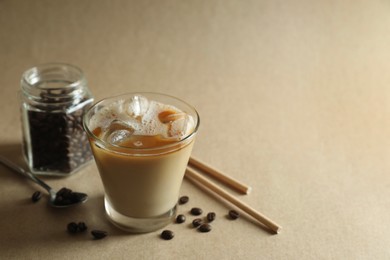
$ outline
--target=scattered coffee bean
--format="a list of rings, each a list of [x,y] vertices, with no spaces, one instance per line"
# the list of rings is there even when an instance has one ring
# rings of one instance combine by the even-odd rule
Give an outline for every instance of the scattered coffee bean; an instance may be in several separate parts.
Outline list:
[[[164,230],[163,232],[162,230],[161,237],[162,239],[167,240],[171,240],[174,236],[174,235],[173,231],[169,230]]]
[[[91,232],[92,236],[96,239],[101,239],[105,238],[108,234],[106,231],[98,230],[92,230]]]
[[[202,214],[203,212],[203,210],[201,208],[195,207],[191,209],[190,213],[195,216],[198,216]]]
[[[186,219],[186,218],[183,214],[179,214],[176,218],[176,223],[180,223],[178,224],[183,223],[184,223]]]
[[[41,198],[41,192],[39,191],[37,191],[33,193],[32,198],[31,198],[33,202],[36,202],[40,200]]]
[[[197,218],[193,220],[192,223],[193,227],[197,228],[198,227],[203,223],[202,219],[198,218]]]
[[[212,228],[210,224],[206,223],[205,223],[201,225],[200,225],[198,229],[199,231],[203,233],[210,232]]]
[[[230,218],[234,220],[239,218],[240,216],[240,215],[237,211],[233,210],[230,210],[229,213],[228,212]]]
[[[79,229],[79,228],[78,224],[74,222],[70,222],[67,226],[67,228],[68,232],[73,234],[78,233]]]
[[[79,222],[78,224],[78,228],[79,232],[83,232],[88,229],[87,228],[87,227],[85,223],[83,222]]]
[[[189,201],[189,197],[187,196],[181,196],[179,199],[179,204],[185,204]]]
[[[217,215],[213,212],[210,212],[208,213],[206,219],[207,217],[208,222],[211,222],[215,220],[216,216]]]
[[[83,231],[87,230],[87,228],[86,224],[83,222],[79,222],[78,224],[75,222],[70,222],[67,226],[67,228],[68,232],[73,234],[81,232],[85,232]]]
[[[90,103],[84,103],[88,100],[82,100],[80,104],[86,104],[70,113],[64,112],[52,112],[49,108],[53,109],[53,106],[44,105],[41,111],[30,110],[27,114],[28,127],[29,131],[28,134],[29,144],[24,139],[25,146],[31,148],[31,158],[32,168],[37,171],[46,172],[54,172],[65,175],[69,174],[92,159],[92,154],[87,136],[82,126],[82,117],[83,113],[90,105]],[[45,93],[44,97],[52,97],[51,93]],[[27,156],[27,148],[24,151]]]

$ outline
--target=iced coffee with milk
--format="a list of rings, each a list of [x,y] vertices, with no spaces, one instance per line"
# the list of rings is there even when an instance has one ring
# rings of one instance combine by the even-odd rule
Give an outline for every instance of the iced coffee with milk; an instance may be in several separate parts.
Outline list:
[[[199,124],[199,118],[195,109],[186,103],[176,98],[162,94],[150,93],[140,93],[138,94],[127,94],[102,100],[93,106],[84,116],[84,127],[89,137],[91,146],[104,188],[105,194],[105,209],[110,220],[119,227],[130,232],[149,232],[160,228],[168,224],[175,215],[177,202],[181,185]]]

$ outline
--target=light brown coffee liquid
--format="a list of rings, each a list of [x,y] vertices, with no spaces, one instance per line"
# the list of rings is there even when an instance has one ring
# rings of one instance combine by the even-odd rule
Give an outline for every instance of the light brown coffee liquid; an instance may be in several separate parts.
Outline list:
[[[141,218],[157,216],[165,213],[175,206],[178,198],[181,184],[191,152],[193,144],[193,139],[182,141],[174,139],[165,138],[160,135],[153,136],[137,135],[133,135],[128,139],[113,146],[101,147],[92,141],[92,147],[98,168],[105,188],[106,198],[114,209],[120,213],[130,217]],[[98,138],[102,138],[104,134],[100,128],[95,128],[92,133]],[[159,118],[161,121],[174,114],[167,112]],[[168,119],[166,123],[170,123]]]

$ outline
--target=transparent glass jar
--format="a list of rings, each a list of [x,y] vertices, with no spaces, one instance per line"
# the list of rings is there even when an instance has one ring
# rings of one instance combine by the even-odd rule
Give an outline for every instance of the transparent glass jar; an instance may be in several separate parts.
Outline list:
[[[21,89],[20,93],[23,137],[23,148],[24,156],[31,171],[36,174],[65,176],[73,173],[77,171],[92,159],[92,155],[87,137],[82,126],[82,118],[84,111],[90,107],[93,102],[93,98],[87,86],[87,82],[81,69],[68,64],[54,63],[35,66],[29,69],[23,73],[21,81]]]

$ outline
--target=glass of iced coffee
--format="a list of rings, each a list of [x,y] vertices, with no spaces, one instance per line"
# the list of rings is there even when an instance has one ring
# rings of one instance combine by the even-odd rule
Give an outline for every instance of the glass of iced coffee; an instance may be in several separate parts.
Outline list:
[[[120,228],[135,233],[150,232],[163,227],[172,221],[176,213],[176,206],[181,185],[199,124],[199,117],[197,112],[193,107],[181,100],[171,96],[155,93],[132,93],[104,99],[92,106],[84,116],[84,127],[88,135],[93,154],[98,168],[105,192],[104,196],[105,210],[110,221]]]

